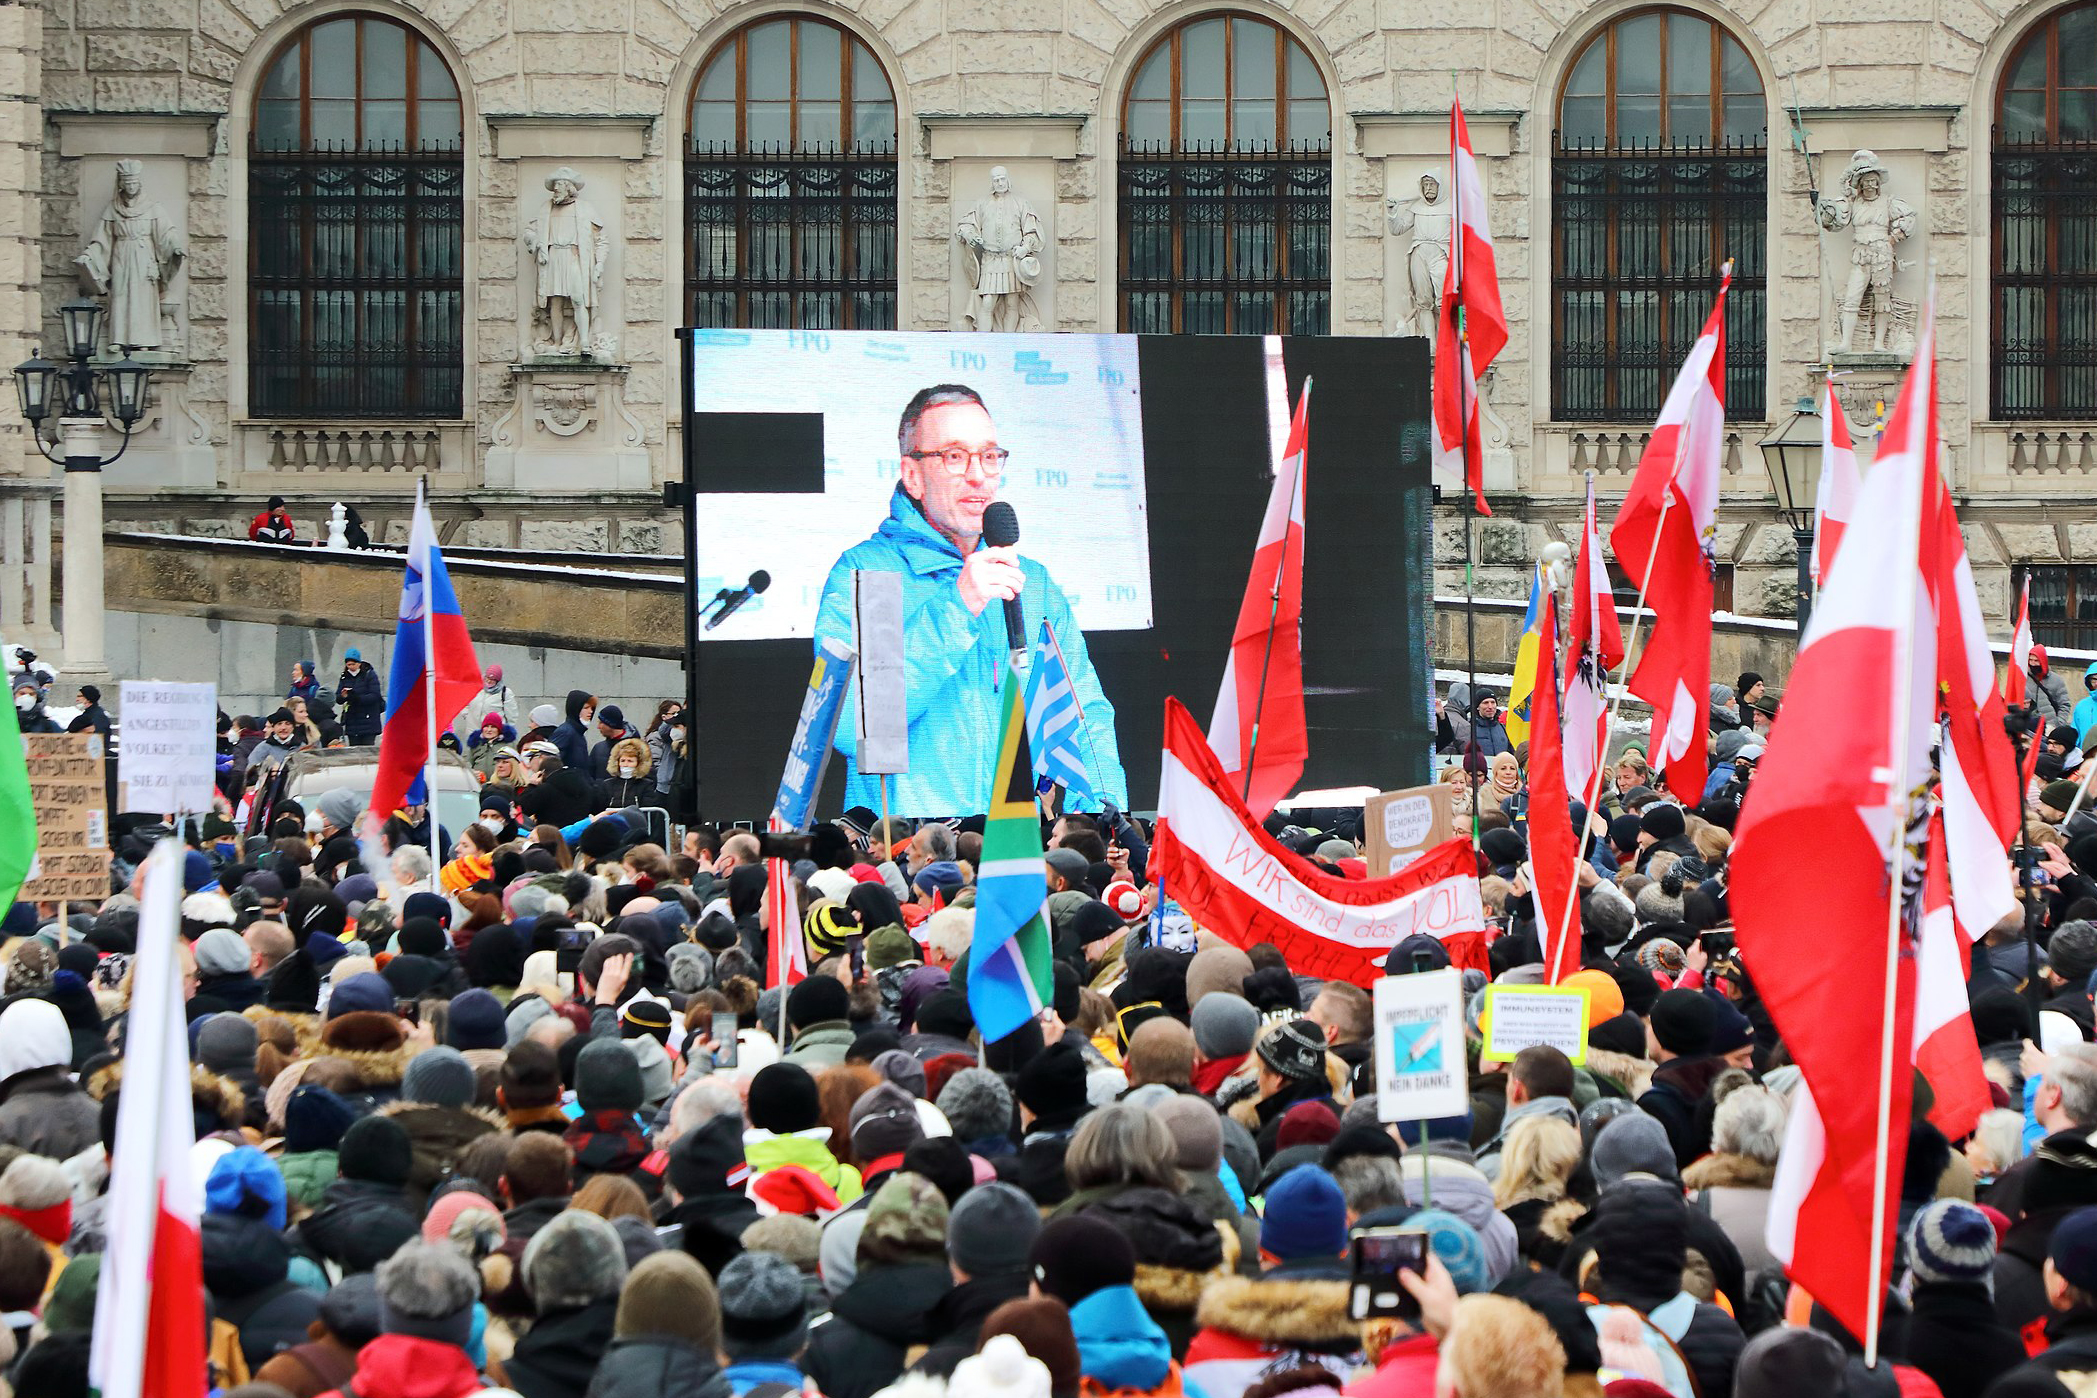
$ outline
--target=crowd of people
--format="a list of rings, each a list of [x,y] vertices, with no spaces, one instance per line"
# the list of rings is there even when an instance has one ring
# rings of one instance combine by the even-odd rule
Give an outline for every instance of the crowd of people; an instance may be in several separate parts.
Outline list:
[[[694,826],[666,849],[637,816],[683,759],[683,713],[667,701],[641,730],[585,692],[523,712],[494,668],[459,746],[484,782],[478,818],[428,863],[426,814],[410,809],[384,828],[385,869],[364,868],[350,793],[273,807],[266,832],[241,840],[227,817],[257,789],[248,773],[340,736],[330,694],[302,662],[284,710],[227,734],[220,816],[173,831],[146,815],[118,816],[114,895],[92,910],[15,903],[0,930],[0,1376],[19,1396],[84,1398],[116,1136],[143,859],[159,838],[185,840],[181,919],[212,1390],[243,1398],[653,1398],[1135,1398],[1931,1395],[1977,1398],[2088,1394],[2097,1375],[2097,817],[2073,809],[2081,757],[2073,728],[2041,729],[2029,912],[1976,943],[1968,993],[1996,1104],[1961,1141],[1930,1126],[1927,1082],[1896,1146],[1900,1225],[1875,1367],[1860,1340],[1785,1279],[1765,1233],[1796,1072],[1730,936],[1726,861],[1770,715],[1759,677],[1713,688],[1711,783],[1692,800],[1668,793],[1635,745],[1617,754],[1593,812],[1579,908],[1588,1051],[1580,1065],[1552,1047],[1481,1062],[1478,1023],[1486,982],[1536,983],[1543,968],[1526,875],[1527,759],[1492,694],[1454,685],[1437,708],[1493,934],[1489,971],[1466,970],[1468,1111],[1392,1124],[1378,1113],[1369,992],[1300,975],[1273,946],[1185,922],[1151,873],[1146,825],[1117,812],[1043,822],[1054,994],[1021,1030],[983,1043],[967,995],[983,817],[905,823],[857,807],[797,838]],[[1424,1268],[1399,1272],[1400,1304],[1364,1307],[1353,1240],[1395,1227],[1424,1239]],[[1357,820],[1312,830],[1271,818],[1275,839],[1331,876],[1366,878]],[[775,986],[766,858],[786,858],[807,978]],[[1423,935],[1389,949],[1387,975],[1448,967],[1447,949]]]

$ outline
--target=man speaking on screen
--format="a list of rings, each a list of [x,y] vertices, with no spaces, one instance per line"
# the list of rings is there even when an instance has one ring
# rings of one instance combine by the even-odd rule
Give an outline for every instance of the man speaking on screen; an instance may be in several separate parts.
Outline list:
[[[830,635],[853,644],[852,573],[858,569],[902,574],[911,771],[890,778],[889,807],[894,814],[916,817],[976,814],[989,809],[999,727],[999,687],[1007,678],[1013,641],[1029,646],[1046,616],[1060,645],[1083,716],[1079,747],[1095,789],[1126,809],[1126,780],[1115,744],[1113,707],[1102,690],[1068,601],[1042,564],[1011,548],[984,545],[984,511],[995,501],[1011,460],[981,395],[964,385],[944,384],[920,390],[904,408],[899,424],[900,476],[887,516],[869,539],[844,551],[826,578],[815,627],[816,648]],[[879,808],[879,779],[858,772],[849,696],[836,747],[848,759],[845,804]],[[1004,602],[1018,598],[1026,635],[1008,639]]]

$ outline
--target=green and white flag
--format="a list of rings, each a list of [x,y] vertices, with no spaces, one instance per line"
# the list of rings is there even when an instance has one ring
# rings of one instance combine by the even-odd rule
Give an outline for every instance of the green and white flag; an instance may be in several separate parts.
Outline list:
[[[35,814],[28,776],[24,741],[12,702],[0,705],[0,772],[0,914],[14,902],[34,863],[37,841]]]

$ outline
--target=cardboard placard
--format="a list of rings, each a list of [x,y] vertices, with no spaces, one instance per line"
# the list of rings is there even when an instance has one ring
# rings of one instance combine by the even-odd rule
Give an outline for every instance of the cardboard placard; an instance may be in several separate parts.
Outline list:
[[[1535,1046],[1557,1047],[1576,1066],[1584,1063],[1587,1051],[1587,1022],[1590,992],[1584,986],[1488,985],[1481,1023],[1485,1038],[1480,1058],[1487,1061],[1511,1062],[1522,1049]]]
[[[103,743],[99,734],[87,732],[75,734],[24,734],[23,741],[37,831],[36,858],[18,896],[24,902],[82,901],[98,904],[109,895],[110,840],[105,797]]]
[[[857,569],[853,572],[855,639],[859,656],[858,689],[854,728],[857,735],[856,761],[859,772],[871,775],[908,773],[910,767],[908,735],[906,651],[901,573]]]
[[[204,813],[214,808],[216,767],[216,688],[212,683],[125,682],[121,688],[122,741],[119,756],[119,784],[125,810],[161,814]]]
[[[1469,1110],[1460,970],[1447,969],[1379,979],[1373,987],[1373,1010],[1378,1117],[1384,1122],[1426,1120],[1463,1115]]]
[[[1364,829],[1370,877],[1382,877],[1396,873],[1427,850],[1450,839],[1456,832],[1452,787],[1441,783],[1379,794],[1364,801]]]

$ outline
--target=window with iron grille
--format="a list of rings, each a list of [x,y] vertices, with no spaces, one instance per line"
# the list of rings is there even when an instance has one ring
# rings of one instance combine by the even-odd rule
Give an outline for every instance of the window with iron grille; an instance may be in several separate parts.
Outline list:
[[[249,165],[250,410],[256,417],[459,418],[464,385],[462,253],[464,164],[461,98],[455,78],[432,46],[406,25],[379,16],[344,16],[312,24],[288,40],[267,69],[255,103]]]
[[[2036,643],[2050,647],[2078,650],[2097,649],[2097,566],[2026,564],[2012,569],[2012,597],[2029,581],[2032,638]],[[2071,700],[2083,697],[2078,675],[2069,681]]]
[[[873,52],[857,37],[826,19],[795,17],[760,21],[726,38],[704,63],[693,93],[686,170],[686,249],[688,324],[700,327],[892,329],[897,319],[898,170],[896,108],[890,81]]]
[[[1330,100],[1323,78],[1304,47],[1268,20],[1213,14],[1183,23],[1161,38],[1139,63],[1125,97],[1118,176],[1120,327],[1124,332],[1326,334],[1330,329],[1332,185]]]
[[[1998,97],[1992,164],[1993,208],[1991,402],[1997,419],[2089,419],[2097,416],[2097,4],[2085,4],[2051,13],[2024,38],[2009,61]]]
[[[1598,32],[1575,59],[1560,98],[1552,164],[1552,400],[1557,421],[1640,422],[1655,417],[1682,362],[1708,317],[1723,261],[1735,261],[1727,318],[1727,401],[1735,416],[1753,420],[1766,410],[1767,106],[1759,74],[1736,38],[1701,15],[1656,8],[1620,17]]]

